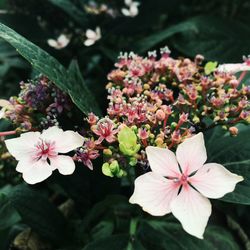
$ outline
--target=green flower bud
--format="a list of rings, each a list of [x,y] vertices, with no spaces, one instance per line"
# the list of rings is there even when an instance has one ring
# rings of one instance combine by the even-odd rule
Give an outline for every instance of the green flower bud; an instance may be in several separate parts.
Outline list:
[[[115,160],[113,161],[112,162],[109,166],[110,169],[113,174],[114,172],[114,174],[120,170],[119,163]]]
[[[137,144],[137,138],[135,133],[132,129],[128,127],[125,127],[121,129],[121,130],[118,134],[118,136],[119,148],[122,153],[127,156],[132,156],[136,154],[139,150],[140,148],[140,144]]]
[[[107,156],[112,156],[112,151],[109,149],[104,149],[103,152],[104,155]]]
[[[205,74],[208,75],[215,71],[216,68],[218,64],[218,62],[210,62],[206,63],[206,64],[204,68]]]
[[[102,166],[102,173],[107,176],[111,177],[115,177],[114,176],[112,172],[108,163],[104,163]]]
[[[137,159],[135,157],[131,157],[129,163],[130,166],[135,166],[137,163]]]

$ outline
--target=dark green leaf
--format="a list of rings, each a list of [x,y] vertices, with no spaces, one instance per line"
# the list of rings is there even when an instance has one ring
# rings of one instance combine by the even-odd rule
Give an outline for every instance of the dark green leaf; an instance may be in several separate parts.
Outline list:
[[[215,129],[214,133],[209,137],[207,143],[208,162],[215,162],[220,163],[232,172],[240,175],[244,177],[244,181],[237,184],[234,192],[228,194],[221,199],[228,202],[230,202],[250,205],[250,153],[250,142],[248,138],[250,133],[250,127],[242,125],[243,126],[239,126],[239,133],[237,137],[231,137],[228,133],[223,136],[223,133],[220,128]]]
[[[10,200],[3,194],[0,194],[0,230],[4,230],[18,222],[21,218],[17,211],[14,209],[12,205]]]
[[[47,239],[56,244],[62,243],[67,237],[67,225],[65,219],[58,209],[51,204],[46,197],[42,195],[37,191],[33,190],[27,186],[23,185],[18,185],[13,191],[9,193],[8,197],[11,202],[13,206],[18,212],[22,218],[23,222],[29,226],[42,237]]]
[[[102,113],[101,112],[96,104],[96,103],[95,99],[87,87],[81,74],[79,66],[76,60],[73,60],[70,65],[68,71],[70,78],[72,79],[73,85],[69,87],[68,92],[71,97],[72,101],[82,110],[90,110],[88,109],[94,110],[96,114],[100,115]],[[91,105],[95,105],[93,106],[91,108]]]
[[[191,31],[195,32],[196,30],[196,26],[191,22],[182,22],[182,23],[169,27],[155,34],[149,36],[141,40],[134,44],[135,49],[138,53],[142,53],[148,50],[156,45],[161,42],[162,42],[168,38],[178,33],[186,31],[191,32]]]
[[[246,24],[240,23],[235,20],[223,19],[219,17],[211,16],[199,16],[186,21],[191,24],[196,28],[188,31],[185,31],[181,34],[176,37],[173,41],[173,45],[180,51],[185,54],[189,56],[194,56],[197,54],[202,54],[209,60],[213,60],[221,62],[227,62],[242,61],[242,55],[248,55],[250,51],[249,45],[250,29]]]
[[[68,0],[47,0],[64,11],[74,20],[80,24],[81,26],[85,24],[86,20],[86,17],[83,10],[82,10],[73,4],[72,1]]]
[[[83,250],[121,250],[125,250],[128,244],[129,240],[129,235],[125,234],[120,234],[118,235],[113,235],[104,239],[97,239],[94,241],[85,246]]]
[[[0,36],[16,48],[19,53],[30,62],[33,67],[38,71],[45,75],[52,81],[62,90],[70,94],[73,100],[80,110],[86,114],[92,111],[98,113],[99,113],[99,109],[97,108],[97,104],[95,103],[90,91],[85,92],[87,88],[86,86],[82,89],[80,88],[84,85],[82,80],[76,77],[79,77],[79,73],[72,74],[71,70],[67,71],[58,61],[46,52],[11,29],[3,24],[0,23]],[[79,81],[81,81],[80,85],[82,86],[78,87]]]
[[[201,250],[199,249],[208,250],[219,250],[223,249],[232,250],[239,250],[240,248],[236,243],[232,235],[227,231],[221,227],[215,226],[208,226],[205,233],[203,241],[187,234],[182,228],[181,225],[176,223],[165,221],[152,220],[142,224],[141,232],[139,232],[142,243],[147,246],[147,250],[155,249],[160,250],[170,249],[173,250]]]

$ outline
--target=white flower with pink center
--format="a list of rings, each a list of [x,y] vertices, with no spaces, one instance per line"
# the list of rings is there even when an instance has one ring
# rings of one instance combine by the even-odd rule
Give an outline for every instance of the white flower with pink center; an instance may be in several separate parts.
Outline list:
[[[60,153],[67,153],[81,146],[82,146],[84,140],[82,136],[76,132],[72,131],[64,131],[55,126],[49,128],[41,133],[39,132],[30,132],[24,133],[18,138],[5,140],[8,151],[13,155],[18,162],[16,170],[22,174],[25,181],[30,184],[34,184],[43,181],[49,177],[56,168],[59,172],[64,175],[69,175],[73,173],[75,169],[75,164],[72,158],[66,155],[60,155]]]
[[[243,180],[242,177],[230,172],[220,164],[214,163],[204,164],[207,159],[206,149],[204,142],[203,134],[201,133],[187,139],[177,147],[176,156],[171,150],[150,146],[146,148],[147,157],[152,171],[138,177],[135,181],[135,191],[130,199],[130,203],[142,205],[143,210],[155,216],[162,216],[172,212],[175,217],[180,221],[185,231],[194,236],[202,239],[211,211],[211,204],[208,198],[217,199],[234,190],[237,183]]]

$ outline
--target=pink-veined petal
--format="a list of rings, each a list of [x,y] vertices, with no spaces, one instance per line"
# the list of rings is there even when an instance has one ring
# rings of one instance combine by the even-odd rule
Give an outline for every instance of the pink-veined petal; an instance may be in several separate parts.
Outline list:
[[[6,140],[5,141],[6,146],[10,154],[16,158],[16,160],[28,160],[32,159],[33,156],[35,151],[35,146],[39,140],[40,134],[39,132],[26,132],[28,133],[21,134],[21,136],[20,137]]]
[[[75,164],[73,160],[70,156],[60,155],[58,155],[58,156],[50,158],[51,167],[54,169],[58,169],[59,172],[64,175],[70,175],[74,172],[75,168]]]
[[[41,135],[44,140],[48,140],[54,142],[55,142],[55,151],[61,153],[66,153],[71,151],[83,145],[84,139],[81,135],[76,132],[68,130],[69,131],[64,131],[61,129],[55,126],[54,127],[50,127],[49,129],[43,131],[42,135]]]
[[[31,167],[24,172],[23,173],[23,179],[29,184],[35,184],[43,181],[49,177],[52,173],[52,169],[48,163],[46,162],[48,161],[40,160],[29,166]]]
[[[179,174],[179,169],[177,161],[174,153],[171,151],[167,149],[157,147],[149,146],[146,148],[146,152],[150,167],[152,171],[161,174],[162,176],[177,177]]]
[[[243,177],[230,172],[225,168],[221,165],[216,163],[209,163],[207,164],[206,164],[196,172],[196,174],[189,178],[190,183],[200,192],[205,196],[209,198],[219,198],[223,197],[226,193],[232,192],[234,190],[237,183],[243,180]]]
[[[195,171],[201,167],[202,167],[205,162],[207,158],[206,148],[205,147],[204,138],[202,133],[200,133],[188,139],[187,139],[178,146],[176,152],[176,156],[179,163],[184,174],[188,175]]]
[[[170,201],[177,196],[179,188],[174,182],[167,179],[158,174],[153,172],[150,172],[145,174],[138,177],[135,181],[135,188],[134,192],[129,201],[131,203],[140,205],[143,209],[145,211],[152,215],[157,216],[162,216],[170,212]]]
[[[195,190],[189,186],[183,187],[179,195],[171,202],[170,207],[173,214],[181,223],[185,231],[190,234],[198,238],[202,239],[209,217],[211,214],[211,205],[210,201]]]

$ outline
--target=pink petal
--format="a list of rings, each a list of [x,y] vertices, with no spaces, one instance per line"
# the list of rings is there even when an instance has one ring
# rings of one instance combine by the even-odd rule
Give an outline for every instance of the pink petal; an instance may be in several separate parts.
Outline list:
[[[199,132],[199,134],[187,139],[178,146],[176,152],[176,156],[184,174],[188,175],[195,171],[201,167],[202,167],[205,162],[207,158],[206,150],[204,140],[203,134]]]
[[[69,131],[64,131],[61,129],[55,126],[54,127],[50,127],[49,129],[43,131],[42,135],[41,136],[44,140],[48,140],[52,142],[55,142],[55,151],[61,153],[66,153],[71,151],[83,145],[84,139],[81,135],[76,132],[68,130]]]
[[[158,173],[163,176],[175,177],[179,175],[179,169],[177,161],[174,153],[171,151],[167,149],[156,147],[149,146],[146,148],[146,152],[149,163],[152,171],[156,173]]]
[[[145,211],[152,215],[157,216],[162,216],[170,212],[170,203],[172,199],[176,197],[179,189],[177,185],[173,182],[163,177],[157,173],[150,172],[145,174],[138,177],[135,181],[135,188],[134,192],[129,201],[130,203],[135,204],[139,204],[143,209]]]
[[[209,200],[200,194],[190,186],[183,187],[179,195],[171,202],[170,207],[173,214],[181,223],[185,231],[190,234],[198,238],[202,239],[209,217],[211,214],[211,204]]]
[[[58,155],[58,156],[51,158],[50,159],[51,167],[54,169],[58,169],[59,172],[64,175],[70,175],[74,172],[75,168],[75,164],[73,160],[70,156]]]
[[[35,146],[36,144],[39,140],[40,133],[38,132],[29,132],[22,134],[20,137],[12,139],[5,140],[5,143],[8,150],[10,154],[14,156],[16,159],[17,160],[30,160],[34,154],[35,150]]]
[[[23,172],[23,179],[29,184],[35,184],[43,181],[49,177],[52,173],[52,169],[46,161],[41,160],[34,163],[34,164],[30,166],[30,168]]]
[[[223,197],[226,193],[232,192],[234,190],[237,183],[243,180],[243,177],[232,173],[222,166],[222,165],[214,163],[208,163],[210,164],[206,164],[201,168],[199,169],[195,175],[189,178],[190,183],[200,192],[205,196],[209,198],[219,198]]]

